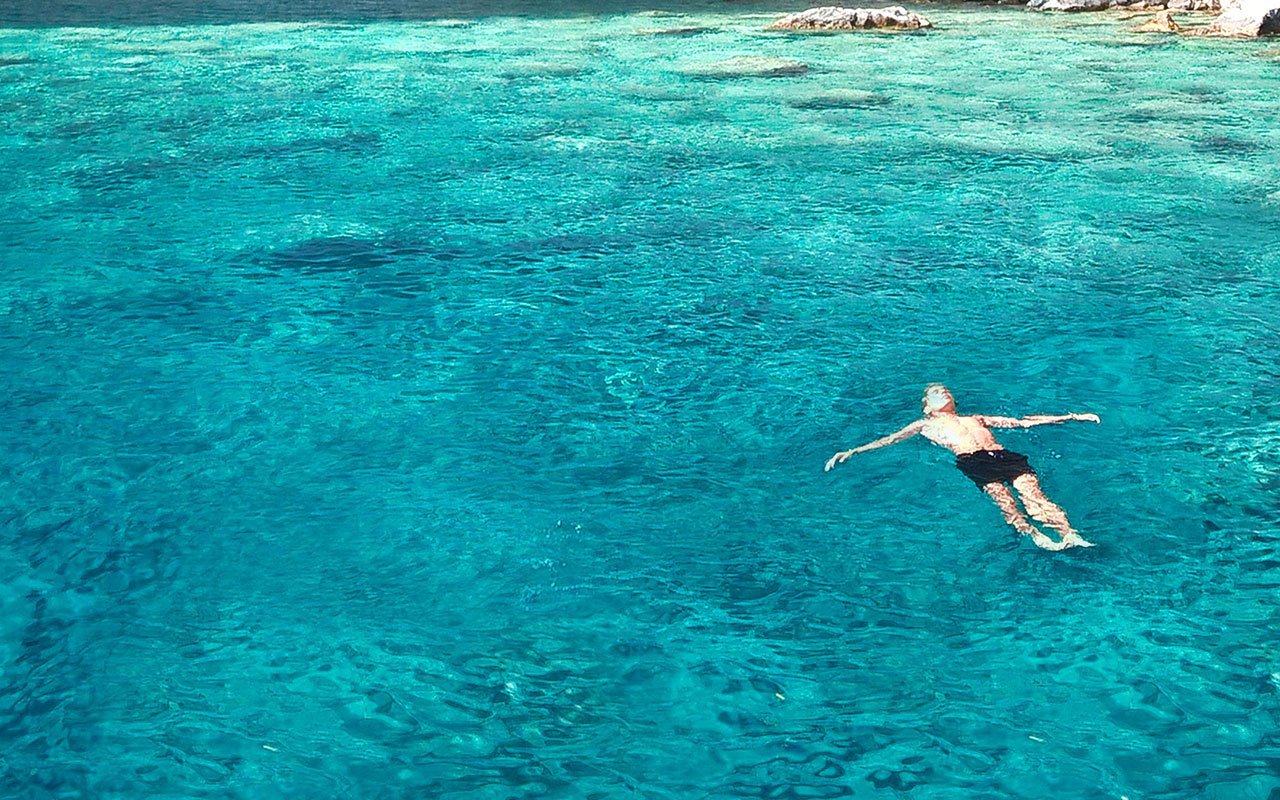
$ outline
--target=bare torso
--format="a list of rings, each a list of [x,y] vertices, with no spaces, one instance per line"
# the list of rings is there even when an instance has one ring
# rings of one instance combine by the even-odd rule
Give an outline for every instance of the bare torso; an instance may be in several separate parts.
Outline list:
[[[919,433],[934,444],[944,447],[959,455],[986,450],[1004,450],[1002,446],[979,417],[950,414],[938,414],[925,417],[919,421]]]
[[[902,442],[918,434],[960,456],[986,451],[1003,451],[1004,447],[994,437],[991,428],[1026,428],[1075,420],[1099,423],[1097,414],[1032,415],[1019,418],[993,415],[962,416],[957,414],[954,398],[946,387],[939,384],[930,384],[922,399],[923,417],[895,432],[858,447],[838,452],[827,461],[824,469],[828,471],[856,454]],[[1032,536],[1038,546],[1052,550],[1089,545],[1070,525],[1064,511],[1045,496],[1034,473],[1022,457],[1019,464],[1011,459],[990,459],[1015,466],[1016,474],[993,473],[989,475],[979,469],[975,475],[965,468],[965,463],[957,459],[957,466],[995,500],[1006,520],[1015,530]],[[1028,512],[1038,520],[1054,527],[1063,538],[1056,543],[1029,522],[1006,483],[1010,483],[1019,493]]]

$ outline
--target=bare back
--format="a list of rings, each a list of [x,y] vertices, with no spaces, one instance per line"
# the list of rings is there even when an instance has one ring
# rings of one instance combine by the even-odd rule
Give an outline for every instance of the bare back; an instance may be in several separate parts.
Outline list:
[[[934,444],[944,447],[959,455],[986,450],[1002,450],[1004,449],[979,416],[962,416],[948,413],[928,416],[919,421],[919,433]]]

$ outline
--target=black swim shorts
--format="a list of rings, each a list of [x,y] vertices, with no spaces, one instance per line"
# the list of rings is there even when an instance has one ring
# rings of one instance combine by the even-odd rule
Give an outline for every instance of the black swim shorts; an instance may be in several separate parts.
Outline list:
[[[994,482],[1005,483],[1025,474],[1036,475],[1029,464],[1026,456],[1009,450],[984,450],[957,456],[955,465],[980,488]]]

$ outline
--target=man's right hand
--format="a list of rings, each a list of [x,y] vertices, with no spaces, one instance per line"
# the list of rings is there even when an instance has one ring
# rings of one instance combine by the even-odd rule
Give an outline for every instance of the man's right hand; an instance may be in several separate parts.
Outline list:
[[[829,471],[837,464],[845,462],[854,454],[854,450],[840,451],[834,455],[826,462],[824,471]]]

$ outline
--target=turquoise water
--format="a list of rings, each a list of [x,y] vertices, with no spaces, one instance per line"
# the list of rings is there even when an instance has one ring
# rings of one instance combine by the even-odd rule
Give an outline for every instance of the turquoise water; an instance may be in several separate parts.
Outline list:
[[[680,16],[556,13],[444,20],[364,3],[349,24],[186,8],[139,16],[77,6],[47,26],[21,2],[0,35],[0,443],[0,796],[18,798],[703,798],[1082,798],[1274,800],[1280,790],[1280,560],[1275,553],[1280,512],[1280,120],[1277,46],[1137,37],[1119,17],[1048,17],[1014,9],[927,7],[939,29],[923,36],[792,37],[760,33],[772,8],[717,4]],[[1006,414],[1093,410],[1104,422],[1005,432],[1096,549],[1049,555],[1016,538],[942,451],[915,440],[822,473],[826,457],[913,420],[922,384],[947,381],[966,410]],[[708,80],[705,65],[747,55],[804,61],[803,76]],[[635,34],[673,25],[711,28],[688,38]]]

